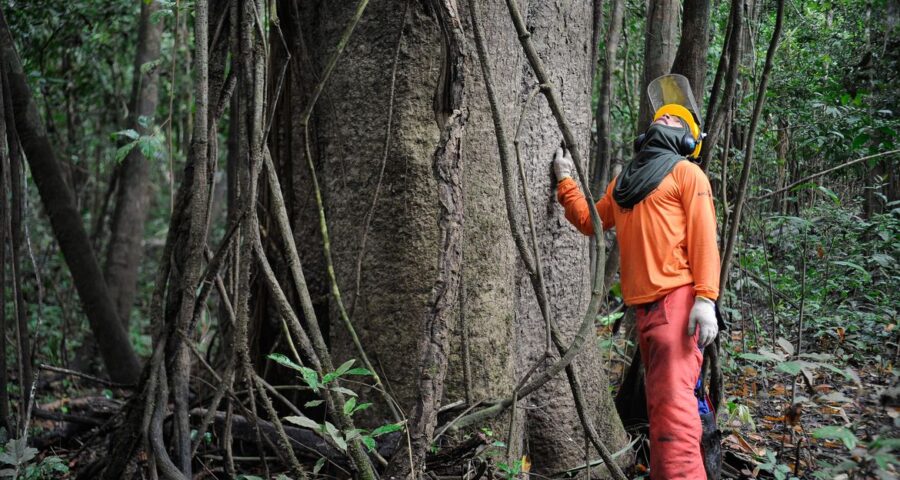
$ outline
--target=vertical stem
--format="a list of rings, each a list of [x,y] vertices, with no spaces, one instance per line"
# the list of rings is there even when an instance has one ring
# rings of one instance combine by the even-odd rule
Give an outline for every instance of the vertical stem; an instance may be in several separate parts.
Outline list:
[[[801,251],[801,295],[798,316],[796,339],[796,352],[795,357],[799,359],[802,352],[802,338],[804,310],[806,295],[806,282],[807,264],[806,260],[807,254],[808,231],[805,231]],[[796,399],[796,376],[792,384],[791,403],[791,408],[794,404]]]
[[[720,292],[724,292],[727,286],[729,273],[740,224],[742,211],[746,197],[755,144],[755,132],[764,105],[767,86],[781,34],[784,14],[784,0],[778,0],[775,26],[766,56],[766,60],[759,87],[756,96],[756,100],[748,129],[743,164],[735,207],[728,235],[728,240],[722,261],[720,276]],[[739,63],[737,53],[731,57],[733,65]],[[740,40],[740,29],[736,25],[736,40]],[[726,96],[725,103],[731,99]]]
[[[722,102],[720,107],[711,111],[712,116],[707,118],[708,126],[708,136],[705,140],[701,154],[701,165],[707,166],[718,141],[725,115],[725,111],[731,108],[739,72],[741,49],[743,42],[742,38],[743,28],[743,5],[745,0],[732,0],[730,17],[729,22],[732,26],[730,33],[727,38],[728,46],[728,66]],[[717,102],[717,90],[713,90],[714,96],[710,102],[710,106]],[[720,68],[724,60],[723,56],[720,60]]]
[[[624,0],[612,0],[609,23],[606,38],[599,97],[595,116],[597,132],[597,139],[596,158],[592,181],[591,188],[596,195],[602,195],[609,181],[612,153],[611,124],[611,116],[610,107],[613,93],[612,82],[612,75],[615,65],[619,42],[621,37],[624,12]]]
[[[9,164],[10,160],[9,149],[14,140],[7,134],[6,117],[6,106],[4,101],[6,86],[2,75],[0,75],[0,331],[4,336],[7,329],[6,276],[7,248],[9,237],[9,211],[8,198],[10,186],[9,178]],[[9,430],[9,394],[7,388],[1,388],[0,393],[0,426]],[[6,386],[8,381],[7,364],[7,341],[0,342],[0,385]]]
[[[196,286],[200,276],[206,245],[207,205],[209,188],[208,183],[208,55],[208,37],[209,19],[208,0],[195,0],[195,49],[197,61],[195,83],[195,116],[191,144],[189,167],[186,171],[192,171],[188,223],[186,259],[183,266],[183,275],[178,285],[181,302],[173,331],[181,334],[172,338],[174,363],[171,374],[172,392],[175,409],[175,460],[183,474],[188,478],[192,476],[189,410],[189,388],[191,369],[190,354],[186,344],[190,339],[191,320],[194,314],[196,295]]]

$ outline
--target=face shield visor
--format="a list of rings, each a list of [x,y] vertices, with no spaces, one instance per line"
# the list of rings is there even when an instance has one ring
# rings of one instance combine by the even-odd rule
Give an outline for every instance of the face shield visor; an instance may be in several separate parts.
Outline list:
[[[658,77],[650,82],[647,88],[648,97],[654,112],[655,112],[665,105],[672,104],[677,104],[683,106],[694,116],[693,120],[702,131],[702,120],[688,80],[686,77],[676,74],[669,74]]]
[[[704,135],[702,131],[702,119],[687,78],[678,74],[669,74],[658,77],[650,82],[647,88],[648,97],[654,112],[654,120],[666,113],[677,115],[686,121],[696,141],[696,148],[691,156],[696,157],[699,153]],[[684,118],[688,112],[692,118]]]

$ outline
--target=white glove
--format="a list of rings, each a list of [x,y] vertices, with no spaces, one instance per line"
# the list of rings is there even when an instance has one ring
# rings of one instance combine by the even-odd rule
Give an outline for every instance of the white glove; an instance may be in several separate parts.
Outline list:
[[[702,349],[714,341],[718,332],[718,327],[715,312],[715,303],[711,300],[701,296],[696,296],[695,301],[690,313],[687,335],[693,335],[699,323],[698,346]]]
[[[563,178],[570,177],[575,168],[574,163],[569,152],[560,147],[556,151],[553,163],[553,168],[557,181],[561,181]]]

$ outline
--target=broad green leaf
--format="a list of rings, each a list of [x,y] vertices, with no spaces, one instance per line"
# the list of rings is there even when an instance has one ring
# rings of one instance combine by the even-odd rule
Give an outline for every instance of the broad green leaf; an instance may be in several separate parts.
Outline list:
[[[359,404],[354,408],[353,413],[364,410],[368,408],[373,404],[371,403],[361,403],[363,404]]]
[[[314,392],[318,392],[319,388],[318,374],[313,370],[309,368],[300,366],[300,370],[303,378],[305,382]]]
[[[313,400],[305,403],[304,406],[306,408],[311,408],[316,407],[324,403],[324,400]]]
[[[855,150],[859,148],[869,140],[870,136],[865,133],[861,133],[854,138],[851,145],[851,150]]]
[[[355,392],[349,389],[342,387],[330,387],[330,390],[333,391],[341,393],[349,396],[354,397],[358,396]]]
[[[798,375],[804,367],[817,366],[817,364],[800,360],[783,362],[777,364],[776,369],[782,371],[791,375]]]
[[[773,352],[772,352],[764,348],[760,348],[759,353],[755,353],[749,352],[740,354],[738,357],[753,361],[768,362],[780,362],[785,360],[787,356]]]
[[[807,182],[795,186],[790,189],[789,191],[794,192],[803,190],[812,189],[818,187],[818,184],[817,184],[813,182]]]
[[[819,191],[823,193],[831,199],[835,206],[840,206],[841,204],[840,198],[831,190],[824,186],[819,185],[817,188]]]
[[[402,430],[404,429],[404,422],[400,422],[396,423],[388,424],[378,427],[371,432],[371,437],[377,437],[389,433]]]
[[[343,412],[346,414],[351,414],[353,411],[356,405],[357,400],[356,397],[350,397],[345,403],[343,408]]]
[[[325,422],[324,427],[325,432],[330,436],[335,443],[342,451],[346,451],[347,447],[347,443],[340,433],[338,429],[334,425],[329,422]]]
[[[853,450],[859,442],[857,438],[852,431],[844,427],[838,426],[828,426],[824,427],[820,427],[813,431],[814,438],[825,439],[840,440],[848,449]]]
[[[121,163],[137,145],[139,141],[135,140],[122,146],[117,149],[115,156],[115,163]]]
[[[869,446],[869,450],[871,451],[883,449],[887,451],[891,451],[895,450],[900,449],[900,438],[876,438]]]
[[[314,466],[312,471],[313,475],[317,475],[321,470],[325,464],[326,462],[326,458],[324,457],[320,457],[316,462]]]
[[[276,353],[272,353],[267,356],[267,358],[281,365],[295,370],[300,371],[303,367],[295,363],[286,356],[282,354]]]
[[[306,428],[318,431],[320,430],[321,426],[319,423],[307,417],[303,416],[289,416],[284,418],[284,421]]]
[[[769,362],[774,361],[773,359],[763,355],[755,353],[749,352],[747,353],[742,353],[738,355],[738,357],[747,360],[761,362]]]
[[[855,263],[847,261],[832,261],[831,263],[835,265],[844,266],[851,268],[861,273],[867,282],[871,281],[871,275],[866,269],[859,265]]]
[[[375,441],[371,436],[365,435],[360,438],[360,439],[365,446],[367,447],[370,452],[375,450],[377,446]]]
[[[122,136],[127,138],[131,140],[136,140],[141,136],[136,130],[132,129],[122,130],[114,133],[113,136]]]
[[[339,377],[343,375],[350,370],[350,369],[355,361],[355,359],[351,359],[339,366],[335,372],[335,374]]]
[[[847,380],[851,380],[854,378],[845,370],[843,370],[836,367],[827,363],[819,363],[818,365],[821,367],[843,376]]]
[[[893,256],[881,253],[874,253],[869,257],[876,263],[885,268],[892,266],[896,261],[896,260]]]
[[[801,353],[798,357],[811,360],[821,362],[829,361],[834,359],[834,355],[826,353]]]

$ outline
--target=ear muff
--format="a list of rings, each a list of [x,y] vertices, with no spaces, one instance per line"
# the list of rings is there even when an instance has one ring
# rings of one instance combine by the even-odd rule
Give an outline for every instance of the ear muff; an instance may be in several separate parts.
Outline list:
[[[685,134],[681,139],[679,143],[679,154],[686,156],[693,156],[694,151],[697,146],[697,142],[691,134]]]
[[[695,157],[699,156],[700,146],[697,141],[690,132],[684,135],[680,140],[678,144],[678,153],[686,157]],[[643,133],[636,137],[633,143],[634,153],[639,152],[642,147],[646,137],[646,133]]]

